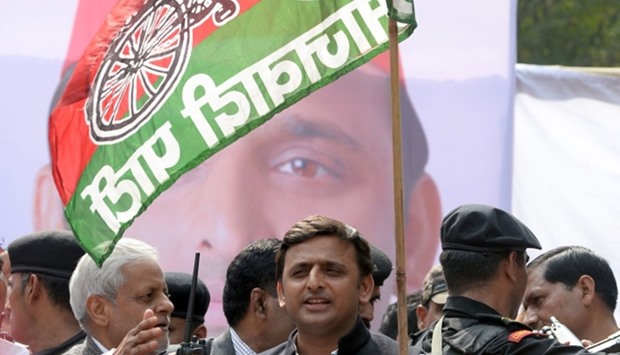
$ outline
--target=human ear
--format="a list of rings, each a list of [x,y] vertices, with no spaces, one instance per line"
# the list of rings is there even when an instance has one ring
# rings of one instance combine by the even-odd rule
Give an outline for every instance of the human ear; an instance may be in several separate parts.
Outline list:
[[[369,303],[374,289],[374,281],[371,274],[368,274],[362,278],[360,285],[360,297],[359,302],[362,303],[360,304]]]
[[[424,172],[416,184],[409,193],[405,218],[405,248],[407,264],[406,266],[407,278],[407,289],[421,289],[426,272],[436,263],[436,257],[439,246],[440,239],[439,235],[442,218],[441,202],[437,187],[432,177]]]
[[[251,310],[257,317],[262,318],[266,318],[266,311],[265,307],[266,297],[266,292],[260,288],[256,287],[251,290],[250,296],[250,304]]]
[[[284,308],[286,304],[284,294],[282,285],[281,281],[278,281],[277,283],[277,287],[278,301],[281,308]]]
[[[524,267],[522,262],[519,260],[520,254],[515,251],[511,251],[508,256],[503,265],[506,265],[505,272],[507,276],[511,280],[515,282],[518,280],[518,271]]]
[[[582,294],[582,301],[585,306],[589,305],[593,302],[595,294],[595,283],[592,277],[588,275],[582,275],[577,281],[576,286],[581,290]]]
[[[29,285],[31,286],[31,290],[30,295],[32,300],[37,300],[45,295],[47,295],[46,291],[45,291],[41,282],[36,274],[32,274],[29,281]]]
[[[38,277],[34,274],[30,274],[26,283],[23,283],[22,279],[22,287],[21,292],[25,297],[28,303],[32,303],[38,299],[41,295],[41,284],[38,279]],[[22,274],[22,277],[26,277],[28,274]]]
[[[87,298],[86,305],[86,310],[88,313],[90,319],[96,324],[100,326],[107,326],[110,320],[109,313],[109,302],[102,297],[97,295],[92,295]]]
[[[198,339],[203,339],[207,338],[208,330],[207,332],[207,327],[203,324],[201,324],[194,330],[193,335],[197,336]]]
[[[426,324],[426,317],[428,313],[428,310],[424,306],[420,304],[416,308],[417,323],[418,329],[423,330],[421,329],[426,329],[427,325]]]

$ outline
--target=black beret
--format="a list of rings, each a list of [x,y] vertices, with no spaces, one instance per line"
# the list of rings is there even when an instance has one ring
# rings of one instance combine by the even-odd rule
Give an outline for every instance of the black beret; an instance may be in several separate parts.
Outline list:
[[[458,207],[447,215],[443,220],[441,228],[441,241],[443,250],[451,249],[484,252],[492,252],[518,250],[524,250],[528,248],[542,249],[540,243],[531,230],[515,217],[500,209],[489,206],[477,204],[471,204]]]
[[[70,278],[79,260],[85,253],[71,232],[64,230],[50,230],[27,235],[17,239],[10,243],[7,250],[11,266],[11,273],[32,273],[43,274],[68,279]]]
[[[393,267],[392,263],[388,256],[382,251],[374,246],[375,245],[370,244],[371,250],[371,255],[374,266],[372,274],[375,286],[382,286],[385,280],[388,278],[392,271]]]
[[[164,275],[165,277],[171,301],[175,307],[170,317],[186,318],[189,306],[189,301],[192,279],[192,275],[180,272],[166,272]],[[195,297],[193,313],[192,317],[193,321],[204,322],[204,317],[208,309],[210,301],[210,294],[204,282],[198,278],[197,280]]]

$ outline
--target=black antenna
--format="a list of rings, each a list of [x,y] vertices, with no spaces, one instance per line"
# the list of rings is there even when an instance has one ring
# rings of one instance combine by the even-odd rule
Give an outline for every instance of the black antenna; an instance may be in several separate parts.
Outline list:
[[[200,256],[200,252],[196,252],[195,255],[194,267],[192,277],[188,307],[188,309],[185,321],[184,335],[183,342],[185,343],[189,343],[191,339],[192,317],[193,317],[196,288],[198,273],[198,269]]]

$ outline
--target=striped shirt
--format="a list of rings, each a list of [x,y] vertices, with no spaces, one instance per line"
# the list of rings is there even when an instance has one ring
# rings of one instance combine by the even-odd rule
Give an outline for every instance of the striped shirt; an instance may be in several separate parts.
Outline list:
[[[233,345],[234,350],[236,355],[256,355],[257,353],[253,350],[244,342],[239,337],[235,331],[231,328],[230,327],[230,332],[231,338]]]

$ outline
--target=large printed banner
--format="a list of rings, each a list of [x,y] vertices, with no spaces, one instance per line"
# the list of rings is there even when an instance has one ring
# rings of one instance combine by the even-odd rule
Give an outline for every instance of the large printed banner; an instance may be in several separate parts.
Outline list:
[[[211,302],[205,321],[211,335],[216,335],[228,326],[222,310],[222,291],[227,265],[249,242],[266,237],[281,237],[294,223],[311,214],[324,214],[351,224],[388,255],[394,256],[394,229],[389,81],[385,63],[375,57],[370,64],[365,64],[307,96],[178,178],[173,185],[172,169],[150,170],[148,163],[159,160],[171,164],[165,148],[179,146],[179,162],[186,162],[187,146],[208,146],[191,116],[183,117],[180,110],[185,106],[180,95],[168,128],[161,116],[138,127],[135,135],[143,135],[145,141],[132,147],[122,160],[110,160],[101,174],[101,193],[128,188],[118,203],[129,209],[131,192],[160,184],[160,178],[171,187],[161,193],[123,234],[149,243],[159,250],[161,267],[167,271],[192,271],[194,252],[201,251],[200,276],[211,292]],[[408,291],[418,290],[427,271],[438,259],[440,218],[459,204],[477,202],[509,209],[512,166],[512,100],[514,61],[514,1],[474,0],[465,2],[440,0],[416,2],[417,33],[401,43],[403,136],[405,223]],[[116,1],[41,0],[17,1],[0,0],[0,33],[4,43],[0,48],[0,69],[5,85],[0,86],[0,142],[2,173],[0,218],[4,247],[14,239],[35,230],[69,227],[51,172],[47,131],[51,99],[65,70],[80,57]],[[377,329],[387,304],[393,301],[394,275],[385,280],[382,299],[376,303],[373,329]],[[282,9],[266,15],[263,27],[280,17],[300,36],[306,32],[287,16],[280,16]],[[178,121],[185,122],[194,140],[180,139]],[[90,126],[80,119],[87,147],[92,144]],[[228,98],[233,91],[245,93],[243,82],[217,97]],[[91,187],[83,212],[90,215],[90,197],[98,191]],[[248,36],[258,36],[265,27],[243,29]],[[87,155],[81,149],[71,150],[76,162]],[[194,80],[196,102],[205,95]],[[251,47],[260,47],[263,53],[270,52],[263,42],[255,41]],[[222,145],[230,140],[217,129],[216,136]],[[251,64],[245,53],[231,61]],[[219,88],[225,80],[207,72]],[[273,105],[270,93],[262,96],[270,109]],[[206,115],[213,107],[205,103],[200,111]],[[294,54],[283,58],[300,65]],[[97,150],[90,158],[106,160]],[[192,43],[202,35],[193,30]],[[89,172],[93,180],[102,168]],[[135,179],[143,170],[147,179]],[[202,51],[192,45],[191,55]],[[114,150],[108,142],[102,151]],[[262,85],[262,77],[254,75],[257,83]],[[219,126],[212,120],[206,128]],[[225,31],[230,22],[215,32]],[[135,142],[133,135],[123,142]],[[356,22],[364,19],[355,12]],[[190,78],[181,74],[179,82]],[[226,45],[237,46],[236,39]],[[247,100],[253,104],[260,96]],[[290,1],[303,4],[319,2]],[[229,116],[237,113],[224,109]],[[281,1],[278,5],[293,6]]]
[[[54,178],[64,204],[67,220],[86,251],[101,265],[123,232],[149,204],[183,174],[303,97],[366,62],[388,47],[386,4],[379,0],[366,0],[315,2],[281,2],[277,0],[247,1],[227,0],[213,1],[207,6],[198,2],[126,0],[118,3],[79,61],[60,101],[50,118],[50,146]],[[400,39],[406,38],[416,26],[401,26]]]
[[[597,71],[554,66],[521,65],[517,66],[517,90],[515,102],[515,133],[513,210],[532,230],[540,240],[544,251],[560,246],[573,245],[585,246],[606,259],[610,264],[617,278],[620,273],[617,238],[620,227],[620,99],[620,73],[617,69]]]

